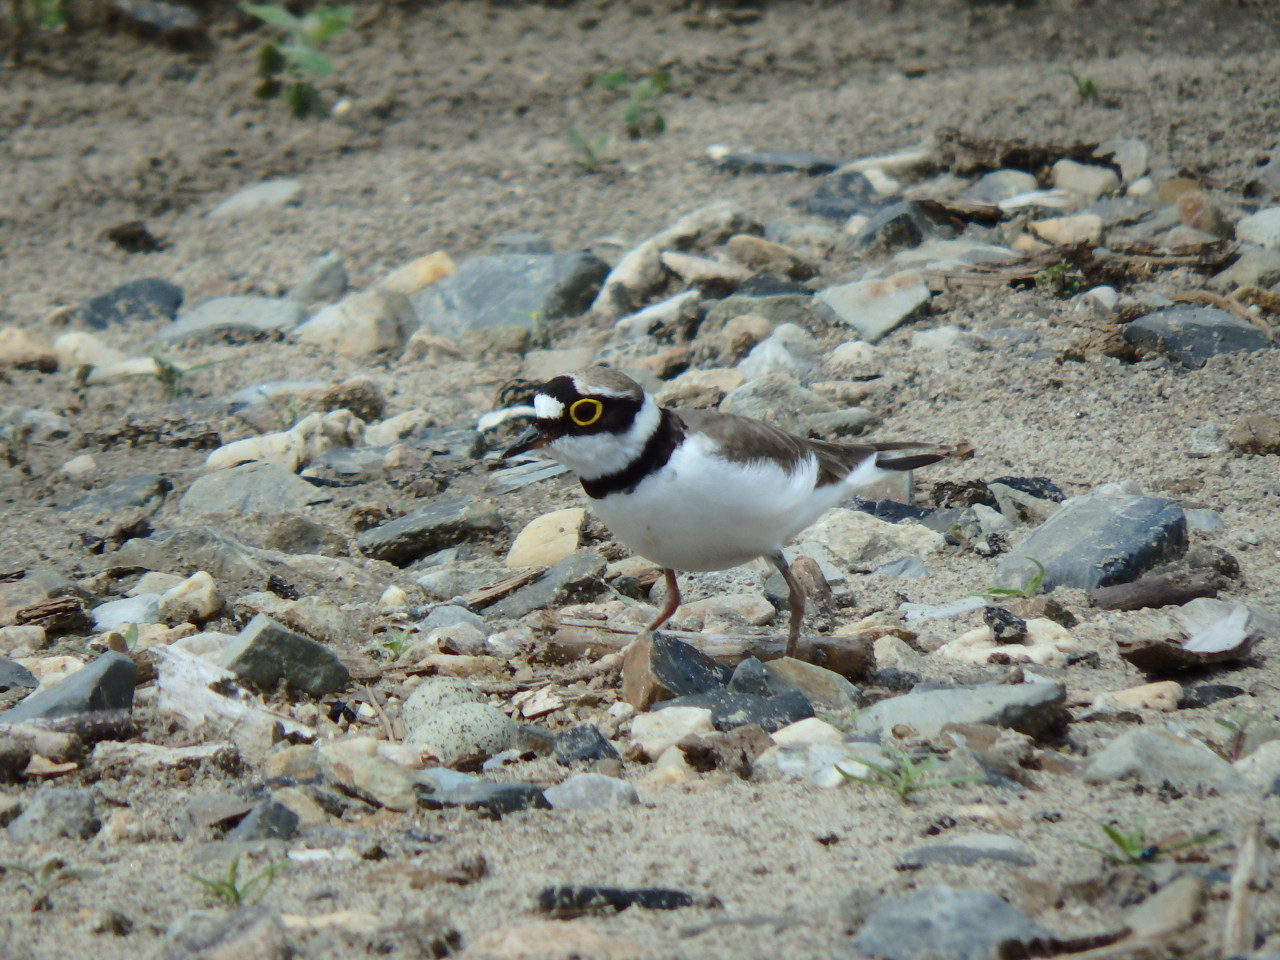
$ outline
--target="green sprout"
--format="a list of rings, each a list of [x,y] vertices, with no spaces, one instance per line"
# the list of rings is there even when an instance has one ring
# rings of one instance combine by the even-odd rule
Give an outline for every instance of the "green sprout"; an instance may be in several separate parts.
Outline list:
[[[65,861],[53,855],[37,866],[20,863],[0,863],[0,874],[10,871],[25,874],[28,879],[20,881],[20,885],[32,895],[31,911],[51,910],[52,905],[50,897],[53,891],[78,880],[91,878],[98,875],[95,871],[68,867]]]
[[[1145,837],[1145,823],[1141,819],[1131,828],[1126,829],[1111,823],[1098,824],[1112,845],[1107,847],[1076,839],[1070,841],[1101,855],[1112,865],[1135,865],[1153,861],[1163,854],[1193,846],[1197,846],[1217,838],[1222,831],[1214,831],[1172,843],[1151,843]]]
[[[1050,266],[1034,275],[1033,281],[1037,289],[1049,295],[1061,297],[1073,296],[1081,291],[1084,285],[1084,277],[1071,262],[1064,260]]]
[[[651,102],[671,86],[671,76],[668,70],[656,70],[633,81],[624,70],[612,70],[598,77],[596,82],[606,90],[627,90],[627,102],[622,115],[623,124],[629,136],[635,140],[647,134],[659,135],[665,131],[665,119]]]
[[[192,879],[199,883],[218,901],[229,907],[239,907],[244,903],[255,888],[261,886],[260,895],[265,894],[272,884],[282,864],[273,863],[241,884],[238,877],[240,857],[236,857],[228,864],[226,876],[212,879],[201,877],[191,874]]]
[[[1100,92],[1100,86],[1094,78],[1081,75],[1069,68],[1058,68],[1044,73],[1041,78],[1046,78],[1058,75],[1068,76],[1074,81],[1079,99],[1082,103],[1091,100],[1096,100]]]
[[[173,361],[156,350],[150,356],[155,368],[153,372],[141,373],[137,375],[151,377],[157,381],[173,400],[180,398],[184,391],[183,383],[186,374],[222,363],[226,359],[218,359],[192,365],[185,365]]]
[[[618,158],[605,153],[611,142],[611,135],[607,132],[594,138],[590,139],[575,128],[570,128],[566,133],[566,137],[575,155],[574,161],[584,171],[590,173],[600,172],[604,166],[618,163]]]
[[[280,32],[280,36],[266,42],[258,51],[258,70],[261,80],[254,94],[263,100],[282,97],[294,117],[302,120],[310,116],[322,119],[330,114],[312,80],[328,77],[332,71],[332,61],[318,50],[321,45],[347,28],[354,17],[350,8],[321,6],[302,16],[292,14],[281,4],[256,4],[241,0],[240,9]]]
[[[390,660],[398,660],[411,646],[411,627],[405,627],[401,631],[384,635],[382,639],[373,644],[370,649],[374,655],[385,657]]]
[[[26,0],[34,18],[35,23],[40,29],[51,30],[61,26],[67,21],[67,13],[62,0]]]
[[[1041,590],[1046,574],[1046,569],[1040,561],[1031,557],[1026,557],[1028,561],[1036,567],[1036,572],[1032,574],[1023,586],[1018,588],[996,587],[990,587],[972,594],[990,599],[1005,598],[1029,598],[1034,596]]]
[[[895,756],[893,765],[882,765],[869,760],[859,758],[857,762],[869,768],[875,775],[866,777],[849,773],[837,764],[835,769],[846,779],[866,785],[882,788],[896,795],[903,804],[908,803],[912,795],[922,790],[945,786],[976,782],[982,779],[976,775],[926,778],[936,763],[936,757],[929,755],[917,760],[903,750],[893,749]]]

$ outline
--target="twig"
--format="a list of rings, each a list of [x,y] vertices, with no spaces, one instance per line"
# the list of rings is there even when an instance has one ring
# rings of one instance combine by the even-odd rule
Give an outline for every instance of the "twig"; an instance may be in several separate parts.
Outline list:
[[[374,692],[366,684],[362,683],[358,685],[366,700],[374,710],[379,719],[388,742],[398,742],[392,723]]]
[[[1268,871],[1265,848],[1261,840],[1261,821],[1250,827],[1241,846],[1238,860],[1229,885],[1229,900],[1221,947],[1221,955],[1225,958],[1248,954],[1253,951],[1256,935],[1255,894],[1268,887]]]

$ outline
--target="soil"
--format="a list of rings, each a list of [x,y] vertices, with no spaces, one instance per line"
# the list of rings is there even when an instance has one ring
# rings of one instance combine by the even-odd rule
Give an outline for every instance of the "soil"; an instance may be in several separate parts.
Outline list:
[[[206,42],[193,51],[106,22],[74,35],[36,36],[23,66],[6,68],[0,107],[0,319],[49,342],[64,329],[59,309],[133,279],[161,276],[184,287],[188,306],[220,294],[281,294],[319,254],[338,253],[361,288],[408,260],[442,248],[461,261],[510,231],[540,231],[557,250],[589,249],[608,260],[687,211],[717,199],[737,200],[758,220],[797,216],[787,201],[811,183],[800,173],[727,174],[706,158],[710,144],[805,150],[849,159],[897,151],[950,128],[972,138],[1069,144],[1129,135],[1149,142],[1157,160],[1200,179],[1229,212],[1243,208],[1246,184],[1280,138],[1280,6],[1243,0],[769,3],[597,2],[550,6],[472,2],[367,5],[330,47],[337,70],[322,91],[345,107],[329,122],[298,122],[252,96],[258,37],[226,10],[214,11]],[[706,776],[675,786],[646,785],[643,765],[627,764],[645,805],[606,813],[516,813],[494,823],[467,812],[369,813],[304,838],[322,857],[289,863],[262,900],[285,915],[332,918],[332,928],[291,931],[299,956],[433,956],[432,923],[459,931],[468,956],[807,957],[843,954],[867,899],[937,882],[994,889],[1064,939],[1117,930],[1147,887],[1072,841],[1100,838],[1099,822],[1145,823],[1150,838],[1224,830],[1207,857],[1229,871],[1245,824],[1276,812],[1276,800],[1144,792],[1129,782],[1087,787],[1078,776],[1038,773],[1023,791],[971,785],[925,792],[904,806],[888,794]],[[931,469],[922,481],[1050,476],[1069,496],[1115,480],[1221,513],[1226,531],[1208,540],[1237,556],[1244,576],[1226,596],[1280,611],[1280,473],[1275,456],[1189,456],[1192,429],[1275,407],[1280,351],[1222,357],[1193,372],[1158,363],[1057,359],[1079,330],[1073,303],[1036,289],[942,293],[926,317],[886,337],[875,438],[969,439],[976,458]],[[32,447],[0,474],[0,571],[46,567],[75,580],[102,570],[64,506],[85,491],[57,468],[84,451],[99,463],[92,487],[144,472],[167,475],[175,490],[151,522],[158,531],[181,525],[176,499],[200,473],[204,450],[105,439],[127,419],[174,418],[212,425],[224,442],[252,433],[214,402],[238,388],[276,378],[371,376],[387,397],[387,414],[421,406],[443,424],[471,425],[522,367],[519,355],[444,357],[370,364],[286,342],[173,348],[173,359],[215,363],[188,374],[177,402],[149,380],[74,392],[65,373],[3,372],[0,399],[68,417],[73,436]],[[261,771],[106,775],[89,764],[52,785],[95,787],[106,810],[132,810],[146,839],[69,841],[36,851],[0,839],[0,862],[32,862],[52,853],[96,874],[52,891],[50,909],[34,912],[14,870],[0,874],[0,957],[158,956],[167,926],[207,900],[191,875],[212,876],[226,863],[221,847],[175,841],[166,823],[194,795],[260,783]],[[536,921],[537,891],[556,883],[673,887],[722,904],[670,913],[639,910],[563,923],[549,942],[522,952],[493,945],[498,934]],[[663,67],[676,83],[660,100],[665,134],[614,143],[620,164],[589,174],[573,162],[564,131],[615,127],[619,99],[593,82],[606,69],[642,73]],[[934,560],[923,580],[866,577],[839,623],[908,601],[948,601],[989,584],[993,561],[963,553]],[[1036,866],[894,868],[901,853],[956,825],[1018,836],[1035,850]],[[1115,654],[1114,628],[1128,616],[1092,610],[1081,592],[1060,591],[1100,665],[1062,671],[1072,705],[1145,680]],[[911,333],[945,323],[978,332],[1017,325],[1034,333],[1041,353],[912,351]],[[343,492],[311,516],[350,538],[355,508],[412,509],[410,470]],[[232,222],[207,219],[207,210],[240,187],[280,175],[303,180],[302,204]],[[1248,709],[1278,716],[1277,640],[1269,637],[1249,660],[1211,675],[1246,689]],[[508,531],[482,547],[499,557],[526,520],[583,498],[563,477],[501,500]],[[1056,746],[1080,762],[1128,724],[1077,722]],[[480,855],[488,866],[481,880],[414,887],[398,869],[446,870]],[[168,246],[151,254],[125,253],[103,232],[138,218]],[[1208,957],[1224,918],[1220,883],[1185,949]],[[1235,701],[1178,715],[1179,721],[1216,743]],[[201,739],[141,707],[142,739],[179,745]],[[867,266],[864,257],[839,247],[822,266],[821,284],[847,281]],[[1168,270],[1131,287],[1168,295],[1203,285],[1201,276]],[[110,345],[145,354],[159,324],[107,330]],[[273,518],[227,518],[226,530],[259,545]],[[373,564],[378,589],[332,597],[368,601],[411,575]],[[598,343],[606,330],[583,323],[558,333],[553,347]],[[484,468],[450,477],[452,492],[485,496]],[[1082,102],[1061,66],[1098,81],[1100,96]],[[690,598],[719,592],[726,578],[688,577]],[[107,912],[130,918],[131,934],[100,933]],[[540,760],[511,771],[524,778],[563,776]],[[1259,915],[1271,951],[1280,948],[1276,916]],[[375,916],[379,932],[363,934],[346,910]],[[85,637],[68,637],[48,653],[84,651]],[[939,628],[935,643],[971,625],[965,620]],[[41,786],[8,789],[21,800]]]

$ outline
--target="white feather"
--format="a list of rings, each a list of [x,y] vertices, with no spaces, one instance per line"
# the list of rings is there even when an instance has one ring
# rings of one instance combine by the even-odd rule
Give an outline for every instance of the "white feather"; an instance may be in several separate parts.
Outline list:
[[[660,409],[651,397],[646,396],[629,429],[621,434],[608,431],[590,434],[566,435],[542,448],[551,456],[566,466],[584,480],[592,480],[622,471],[640,456],[646,444],[659,425],[661,417]]]
[[[539,393],[534,396],[534,406],[535,416],[540,419],[560,419],[564,414],[565,408],[562,402],[545,394]]]

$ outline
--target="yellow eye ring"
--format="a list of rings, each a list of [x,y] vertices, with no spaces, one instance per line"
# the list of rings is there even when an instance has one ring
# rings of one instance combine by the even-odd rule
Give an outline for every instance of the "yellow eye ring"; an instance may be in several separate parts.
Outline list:
[[[604,406],[602,402],[593,398],[583,398],[574,402],[569,409],[569,414],[573,423],[580,427],[588,427],[596,423],[603,414]]]

